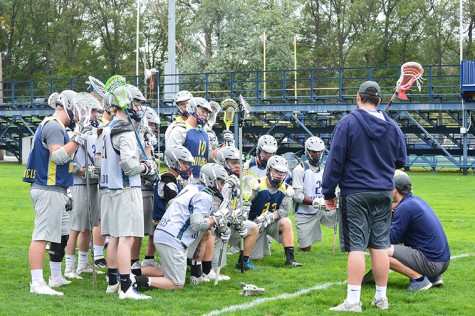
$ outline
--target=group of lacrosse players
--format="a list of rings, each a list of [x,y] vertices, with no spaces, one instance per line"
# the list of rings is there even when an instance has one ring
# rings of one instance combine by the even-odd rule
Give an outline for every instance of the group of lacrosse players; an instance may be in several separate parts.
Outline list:
[[[36,215],[30,255],[32,281],[29,288],[31,293],[63,296],[55,288],[70,284],[72,279],[82,279],[81,273],[93,273],[93,280],[107,268],[107,293],[117,293],[120,299],[147,299],[151,297],[137,292],[138,287],[178,289],[185,285],[187,265],[191,266],[189,284],[213,281],[217,283],[231,278],[219,272],[226,265],[227,245],[239,249],[239,257],[234,267],[242,271],[255,269],[251,261],[269,255],[272,238],[284,246],[286,266],[302,266],[294,257],[294,234],[289,214],[295,207],[299,249],[309,251],[313,243],[321,240],[320,223],[333,227],[335,220],[334,213],[323,213],[321,187],[323,141],[317,137],[310,137],[305,144],[305,152],[308,159],[296,168],[292,177],[285,158],[277,155],[277,141],[270,135],[260,136],[254,157],[243,166],[242,152],[235,146],[235,138],[228,125],[220,137],[212,130],[222,106],[229,120],[239,107],[234,100],[228,99],[220,105],[182,90],[177,93],[174,102],[178,110],[177,116],[166,130],[163,160],[168,170],[160,176],[154,151],[158,147],[160,118],[152,108],[147,106],[145,97],[137,87],[127,84],[120,75],[105,86],[96,79],[91,93],[68,90],[51,95],[49,102],[56,112],[42,122],[35,135],[35,144],[29,158],[24,180],[31,183],[31,195]],[[51,276],[47,284],[43,278],[44,251],[49,241]],[[143,236],[148,236],[144,260],[139,259]],[[88,264],[88,251],[92,248],[94,262]],[[106,258],[103,253],[106,235],[108,239]],[[64,276],[60,265],[66,254]],[[294,187],[285,181],[293,178]]]

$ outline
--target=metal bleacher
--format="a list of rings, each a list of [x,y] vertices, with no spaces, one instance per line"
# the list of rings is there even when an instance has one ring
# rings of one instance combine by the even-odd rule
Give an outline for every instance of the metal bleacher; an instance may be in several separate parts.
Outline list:
[[[259,136],[270,132],[279,141],[279,153],[292,152],[302,154],[304,140],[311,134],[321,136],[329,148],[333,128],[341,118],[355,108],[355,98],[359,85],[366,80],[375,80],[381,85],[383,97],[382,109],[393,94],[395,85],[400,73],[400,67],[355,67],[351,68],[331,68],[296,70],[265,71],[257,71],[181,74],[172,80],[157,72],[153,77],[154,85],[143,85],[136,76],[127,76],[128,82],[137,85],[144,91],[151,105],[159,111],[162,119],[161,135],[174,117],[173,94],[166,91],[190,90],[195,96],[202,96],[209,100],[221,101],[226,98],[236,98],[242,94],[251,106],[251,117],[245,124],[243,130],[245,151],[250,152],[254,147]],[[461,92],[464,88],[461,82],[472,78],[471,65],[425,65],[424,80],[420,92],[414,89],[408,93],[409,101],[393,103],[388,114],[397,121],[406,135],[408,154],[407,168],[422,167],[432,171],[450,168],[466,170],[475,170],[475,131],[471,112],[475,107],[475,103],[467,90],[467,98],[462,102]],[[53,92],[59,92],[65,89],[84,91],[88,89],[87,78],[71,78],[67,79],[3,81],[3,98],[0,102],[0,148],[17,157],[21,162],[21,138],[32,135],[43,117],[54,112],[47,106],[47,97]],[[223,123],[215,124],[218,135],[224,127]],[[178,83],[170,87],[169,81]],[[105,82],[107,78],[97,77]]]

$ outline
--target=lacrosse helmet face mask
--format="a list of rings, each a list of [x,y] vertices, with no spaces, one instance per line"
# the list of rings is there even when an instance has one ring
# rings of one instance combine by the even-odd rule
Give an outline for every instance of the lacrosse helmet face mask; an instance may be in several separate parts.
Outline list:
[[[309,162],[311,166],[317,167],[319,166],[324,155],[325,145],[322,139],[318,137],[314,136],[309,138],[308,138],[305,143],[305,153],[307,157]],[[317,152],[319,153],[314,156],[312,156],[309,151]]]
[[[198,125],[204,127],[209,118],[211,113],[212,113],[212,109],[210,105],[206,99],[199,97],[193,97],[188,101],[187,106],[187,112],[196,119]],[[201,119],[198,114],[199,107],[200,108],[201,108],[208,113],[207,114],[205,118]]]
[[[160,118],[159,116],[153,108],[149,106],[145,106],[141,108],[144,112],[144,116],[148,122],[149,126],[153,125],[153,130],[151,126],[151,128],[153,133],[157,136],[158,136],[159,132],[160,122]]]
[[[269,154],[274,155],[277,151],[277,142],[275,138],[273,136],[269,135],[262,135],[258,140],[256,151],[256,155],[258,158],[258,167],[261,169],[265,169],[267,165],[268,161],[261,155],[262,151],[264,151]]]
[[[268,179],[270,183],[274,188],[278,188],[282,184],[286,177],[288,172],[288,165],[286,159],[281,156],[276,155],[269,158],[266,168],[266,174]],[[280,174],[280,178],[274,177],[274,172],[275,172],[276,171]]]
[[[126,86],[128,96],[130,97],[131,101],[127,109],[129,113],[131,118],[135,120],[136,122],[140,122],[144,116],[144,112],[142,108],[142,106],[146,106],[146,100],[141,91],[136,87],[132,85],[128,84]]]
[[[221,191],[225,181],[228,179],[228,174],[225,169],[221,165],[214,163],[207,163],[201,168],[200,173],[199,179],[201,183],[202,183],[212,191],[216,197],[217,197],[221,200],[223,200],[221,193]]]
[[[176,106],[178,110],[177,113],[178,115],[186,117],[189,115],[185,104],[185,108],[183,111],[180,107],[180,103],[183,102],[188,102],[193,96],[190,92],[186,90],[182,90],[182,91],[177,92],[174,99],[174,106]]]
[[[219,151],[217,155],[217,159],[219,164],[224,167],[228,174],[229,175],[235,174],[233,175],[239,176],[240,172],[240,170],[239,169],[235,170],[229,166],[229,161],[227,160],[238,160],[238,162],[241,157],[240,158],[240,153],[238,149],[234,147],[225,147]]]
[[[73,131],[75,127],[75,107],[73,100],[75,95],[78,93],[72,90],[63,90],[59,95],[56,100],[56,105],[62,106],[63,108],[66,112],[70,121],[69,126]]]
[[[187,148],[183,146],[179,145],[175,145],[165,150],[164,155],[165,155],[164,160],[165,164],[171,169],[175,171],[180,175],[182,179],[187,180],[191,176],[192,172],[192,164],[194,161],[193,157]]]

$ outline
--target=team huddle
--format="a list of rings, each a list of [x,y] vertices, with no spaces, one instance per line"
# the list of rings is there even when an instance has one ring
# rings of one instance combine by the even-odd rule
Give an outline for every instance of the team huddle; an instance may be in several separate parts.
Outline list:
[[[228,127],[219,137],[213,129],[222,106],[216,102],[193,96],[189,91],[179,91],[173,99],[178,111],[175,119],[168,127],[165,134],[165,152],[158,156],[160,116],[150,107],[141,91],[133,85],[125,85],[126,103],[113,93],[98,94],[66,90],[51,96],[49,102],[56,112],[43,120],[37,129],[23,180],[31,184],[30,193],[35,212],[35,222],[29,254],[32,281],[29,288],[31,293],[63,296],[56,288],[69,284],[84,273],[106,274],[108,285],[105,293],[117,293],[120,299],[151,299],[137,290],[142,287],[166,289],[180,289],[185,285],[188,264],[190,268],[189,284],[225,281],[231,278],[220,273],[227,263],[225,255],[240,252],[234,268],[244,271],[255,270],[252,260],[259,260],[271,254],[272,239],[283,246],[285,255],[281,263],[290,267],[301,267],[294,254],[294,224],[297,234],[297,244],[300,251],[311,251],[312,244],[322,241],[321,224],[335,230],[337,222],[347,228],[347,204],[362,202],[349,199],[355,191],[350,185],[345,187],[343,157],[337,157],[340,149],[331,147],[328,172],[322,163],[326,146],[321,138],[312,135],[304,142],[305,159],[292,169],[284,156],[277,155],[278,147],[276,139],[270,135],[263,135],[258,140],[254,157],[243,163],[243,154],[235,145],[235,137]],[[351,231],[340,229],[340,248],[349,252],[370,247],[372,256],[389,247],[389,229],[387,224],[391,211],[384,219],[387,239],[373,240],[373,235],[357,244]],[[390,124],[394,131],[396,145],[401,147],[393,162],[381,167],[392,174],[405,157],[397,130]],[[390,184],[383,183],[384,201],[377,206],[383,213],[391,203],[390,191],[394,188],[391,175]],[[48,242],[51,274],[47,284],[43,276],[45,250]],[[361,310],[358,296],[358,306],[347,300],[335,310]],[[384,309],[388,307],[385,292],[375,299],[376,307]],[[140,251],[144,236],[148,236],[144,259],[140,261]],[[160,156],[168,169],[159,175]],[[94,261],[89,265],[88,253],[92,246]],[[344,195],[338,205],[338,183]],[[372,114],[374,120],[390,120],[387,116],[376,117]],[[438,275],[448,268],[443,269],[432,271]],[[66,256],[64,274],[61,266]],[[380,197],[364,196],[375,201]],[[288,217],[293,210],[294,222]],[[107,236],[107,252],[103,256]],[[337,211],[344,212],[341,219]]]

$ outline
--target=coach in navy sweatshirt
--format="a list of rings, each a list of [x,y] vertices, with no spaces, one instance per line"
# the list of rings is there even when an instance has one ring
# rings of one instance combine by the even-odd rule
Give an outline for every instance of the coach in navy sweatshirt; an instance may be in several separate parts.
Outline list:
[[[442,226],[438,218],[429,205],[422,199],[412,194],[412,182],[406,173],[401,173],[394,177],[395,188],[393,191],[393,199],[397,206],[395,210],[390,232],[390,238],[392,246],[387,250],[390,258],[390,268],[394,271],[398,272],[411,278],[411,282],[408,287],[408,290],[424,290],[434,286],[443,285],[442,275],[448,267],[450,262],[450,251],[446,235]]]
[[[341,251],[348,252],[348,292],[346,300],[339,305],[329,309],[336,311],[361,311],[361,284],[365,269],[364,249],[369,248],[372,259],[372,268],[376,283],[376,293],[372,305],[384,310],[389,307],[386,291],[389,268],[389,261],[386,249],[390,247],[389,231],[390,231],[392,192],[394,187],[393,178],[395,170],[404,166],[406,158],[406,149],[404,135],[398,126],[385,112],[376,110],[381,100],[380,86],[375,81],[366,81],[360,87],[356,98],[357,108],[341,119],[333,132],[330,151],[325,167],[322,186],[322,192],[325,198],[327,210],[336,209],[337,201],[335,193],[336,186],[340,187],[339,215]]]

